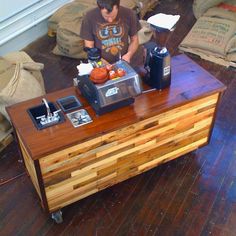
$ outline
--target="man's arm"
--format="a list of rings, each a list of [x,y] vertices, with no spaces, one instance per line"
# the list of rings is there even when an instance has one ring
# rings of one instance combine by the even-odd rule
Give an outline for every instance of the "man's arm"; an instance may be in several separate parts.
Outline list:
[[[84,40],[84,47],[93,48],[94,46],[94,41],[92,41]]]
[[[139,45],[138,35],[137,34],[131,37],[130,38],[130,43],[128,48],[128,52],[122,56],[122,59],[128,62],[129,64],[132,57],[137,50]]]

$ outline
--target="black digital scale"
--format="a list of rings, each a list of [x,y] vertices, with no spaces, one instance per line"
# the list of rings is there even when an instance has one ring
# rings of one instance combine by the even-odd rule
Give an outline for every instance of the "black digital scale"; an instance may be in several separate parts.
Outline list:
[[[89,79],[89,75],[77,76],[77,87],[81,93],[87,100],[94,110],[95,110],[96,114],[101,115],[127,105],[134,103],[136,96],[142,93],[142,90],[139,76],[131,66],[127,62],[120,60],[114,64],[114,68],[122,68],[126,72],[125,76],[121,77],[111,80],[109,80],[102,84],[95,84]]]

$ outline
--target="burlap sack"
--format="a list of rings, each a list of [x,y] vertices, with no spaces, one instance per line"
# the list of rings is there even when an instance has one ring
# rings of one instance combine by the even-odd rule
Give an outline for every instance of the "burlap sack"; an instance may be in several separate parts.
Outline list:
[[[235,62],[236,64],[236,33],[231,39],[227,45],[226,47],[227,55],[226,59],[229,61]]]
[[[214,7],[209,9],[204,14],[204,16],[213,17],[217,17],[230,20],[236,22],[236,13],[231,11],[226,10],[218,7]]]
[[[230,66],[235,67],[236,67],[236,53],[229,53],[227,56],[227,61],[231,62],[230,65]]]
[[[24,69],[28,70],[36,79],[39,83],[41,87],[45,94],[45,89],[43,75],[42,77],[41,71],[44,67],[45,66],[41,63],[38,63],[34,62],[30,56],[26,53],[23,51],[19,51],[17,52],[12,52],[5,55],[4,54],[4,59],[5,59],[10,62],[14,65],[17,63],[24,63]]]
[[[12,128],[11,124],[0,112],[0,133],[3,135],[0,135],[0,143],[2,139],[5,138],[5,133]]]
[[[208,9],[215,6],[221,2],[223,1],[221,0],[194,0],[193,5],[193,11],[194,15],[197,19],[203,15]]]
[[[2,122],[5,118],[0,112],[0,122]]]
[[[4,56],[3,59],[11,63],[14,67],[14,74],[5,74],[6,77],[0,76],[0,85],[2,80],[6,81],[5,82],[5,86],[1,88],[0,93],[0,113],[4,115],[8,120],[10,120],[8,115],[5,109],[5,107],[16,103],[22,101],[30,99],[39,96],[44,95],[45,91],[43,81],[39,75],[39,70],[43,68],[43,64],[34,62],[26,53],[22,52],[15,53],[11,53],[5,57],[9,59],[8,61]],[[20,58],[23,58],[21,63],[19,62]],[[37,78],[33,75],[35,74],[39,77]],[[13,55],[16,55],[15,61]],[[28,62],[27,60],[28,56],[30,58]]]
[[[138,21],[140,22],[141,28],[138,32],[139,44],[143,44],[147,42],[151,39],[153,35],[153,31],[149,23],[146,22],[148,21],[142,20]]]
[[[219,4],[215,7],[213,7],[207,10],[204,14],[204,16],[215,17],[226,19],[236,22],[236,0],[228,0]]]
[[[80,38],[79,33],[80,33],[81,21],[80,19],[76,19],[78,20],[70,23],[66,22],[59,23],[59,24],[57,32],[57,44],[53,50],[53,54],[74,58],[78,58],[82,59],[83,58],[87,58],[87,53],[83,50],[84,46],[84,41]]]
[[[92,6],[90,5],[97,6],[97,0],[74,0],[74,2],[81,3],[88,5],[89,5]]]
[[[125,7],[131,9],[135,10],[138,6],[137,1],[133,0],[120,0],[120,5]]]
[[[87,11],[97,6],[96,4],[96,0],[78,0],[70,3],[66,4],[60,8],[49,18],[48,23],[48,27],[50,31],[51,32],[55,32],[56,34],[57,30],[58,24],[62,22],[72,22],[76,20],[81,19],[85,15]]]
[[[233,37],[236,31],[236,22],[229,21],[224,19],[207,17],[203,16],[203,17],[199,18],[195,24],[187,35],[181,43],[181,47],[186,47],[199,48],[213,53],[223,57],[227,54],[227,45]]]
[[[5,88],[9,81],[9,77],[10,78],[14,75],[15,69],[15,68],[14,64],[2,57],[0,57],[0,91],[4,88]]]
[[[236,22],[219,18],[207,17],[204,16],[199,18],[193,27],[181,43],[179,47],[180,50],[193,53],[198,55],[205,59],[207,59],[216,63],[226,66],[236,66],[234,56],[236,52],[236,45],[235,47],[236,41],[235,35],[236,29]]]
[[[12,128],[10,129],[9,130],[5,132],[0,130],[0,152],[8,145],[14,140],[12,133],[13,129]]]
[[[149,12],[153,10],[156,6],[158,4],[159,0],[138,0],[137,3],[136,3],[139,9],[139,13],[140,19],[143,19],[147,12]]]
[[[219,55],[214,55],[214,54],[207,51],[195,48],[183,48],[182,51],[187,52],[200,56],[200,58],[205,60],[210,61],[217,64],[227,67],[235,67],[236,69],[236,59],[235,54],[231,56],[230,54],[225,57],[226,58],[219,57]]]
[[[137,5],[138,1],[139,0],[120,0],[120,5],[131,9],[135,9]],[[75,2],[89,5],[90,6],[97,7],[97,1],[95,0],[75,0]]]
[[[0,123],[0,131],[6,132],[7,131],[11,128],[11,125],[9,121],[5,118],[6,119],[3,119]]]

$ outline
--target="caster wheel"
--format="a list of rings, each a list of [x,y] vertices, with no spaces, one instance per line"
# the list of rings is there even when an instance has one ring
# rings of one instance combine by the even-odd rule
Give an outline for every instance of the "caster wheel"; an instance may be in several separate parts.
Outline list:
[[[61,210],[58,211],[51,214],[51,218],[58,224],[62,223],[63,221],[62,213]]]

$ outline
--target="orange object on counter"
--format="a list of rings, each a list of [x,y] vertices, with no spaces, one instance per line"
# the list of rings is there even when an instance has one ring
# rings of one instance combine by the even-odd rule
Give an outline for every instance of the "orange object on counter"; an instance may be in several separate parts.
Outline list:
[[[108,72],[112,70],[114,66],[112,64],[108,64],[107,63],[106,68]]]
[[[104,83],[108,78],[108,73],[106,69],[107,68],[102,67],[100,68],[95,68],[91,71],[90,76],[89,78],[95,83]]]
[[[116,72],[119,77],[123,77],[126,73],[124,69],[120,68],[118,68]]]
[[[116,78],[117,76],[116,72],[114,70],[110,70],[112,71],[109,71],[109,79],[111,79],[111,80]]]

